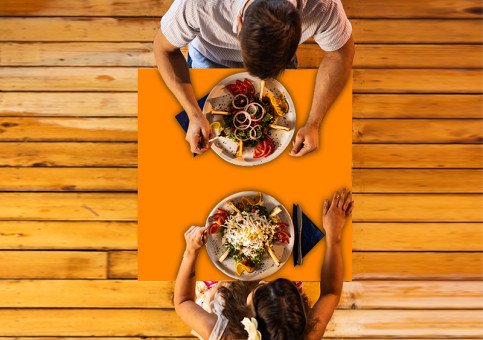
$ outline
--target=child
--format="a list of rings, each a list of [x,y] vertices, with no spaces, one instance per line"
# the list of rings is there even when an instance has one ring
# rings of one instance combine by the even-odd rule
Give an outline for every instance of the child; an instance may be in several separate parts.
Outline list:
[[[312,308],[308,307],[307,299],[291,281],[284,279],[279,279],[269,282],[220,282],[205,290],[205,296],[199,299],[199,305],[195,301],[195,265],[197,256],[204,243],[205,227],[192,227],[184,234],[187,245],[175,284],[174,303],[177,314],[189,325],[200,338],[212,340],[219,339],[247,339],[251,340],[284,339],[321,339],[328,323],[341,297],[343,268],[341,252],[341,234],[347,217],[351,214],[354,204],[349,193],[344,189],[340,195],[336,192],[331,203],[325,200],[323,210],[323,224],[326,234],[326,252],[321,272],[320,296]]]

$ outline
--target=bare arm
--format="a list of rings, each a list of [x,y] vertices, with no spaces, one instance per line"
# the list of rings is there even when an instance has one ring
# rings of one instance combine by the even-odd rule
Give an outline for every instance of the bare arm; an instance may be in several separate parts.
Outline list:
[[[308,333],[306,339],[321,339],[330,320],[339,302],[342,291],[343,281],[343,266],[341,250],[341,234],[347,217],[351,214],[353,207],[353,202],[351,202],[351,192],[346,195],[345,188],[339,198],[339,193],[336,192],[330,205],[328,201],[324,201],[323,218],[323,225],[326,232],[326,252],[321,272],[320,295],[318,300],[310,312],[309,317],[309,323],[314,325],[309,334]]]
[[[158,69],[161,76],[170,90],[175,96],[188,115],[190,122],[186,138],[190,144],[192,153],[204,153],[209,147],[209,142],[211,131],[209,124],[202,112],[197,102],[190,80],[188,65],[180,49],[170,43],[166,38],[160,29],[157,34],[154,41],[154,52]]]
[[[338,50],[327,53],[320,65],[317,74],[313,99],[311,109],[307,120],[305,124],[298,132],[292,149],[290,155],[295,156],[302,156],[318,149],[319,145],[319,133],[321,123],[326,113],[342,90],[347,81],[351,71],[354,54],[354,43],[352,35],[344,46]]]
[[[195,303],[195,286],[196,282],[195,275],[195,266],[199,251],[203,244],[201,240],[203,233],[207,228],[202,227],[192,227],[185,233],[185,237],[187,245],[179,271],[176,280],[174,295],[174,304],[176,312],[184,322],[204,338],[208,339],[217,321],[217,316],[204,310],[204,309]]]

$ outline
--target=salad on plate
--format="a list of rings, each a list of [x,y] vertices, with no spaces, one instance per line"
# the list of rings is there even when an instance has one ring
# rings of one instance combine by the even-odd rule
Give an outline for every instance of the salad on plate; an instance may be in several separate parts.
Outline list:
[[[222,119],[211,123],[212,129],[216,132],[219,137],[225,137],[238,144],[238,146],[235,157],[243,157],[243,153],[246,148],[253,148],[253,159],[269,157],[274,152],[276,147],[274,142],[270,135],[272,129],[288,132],[291,128],[277,124],[278,119],[286,115],[289,110],[289,106],[284,93],[277,96],[272,95],[271,91],[265,89],[265,81],[261,80],[260,91],[256,93],[255,87],[252,81],[246,78],[242,80],[237,79],[234,83],[226,84],[225,89],[231,94],[231,100],[225,108],[221,110],[212,110],[211,115],[221,115]]]
[[[210,223],[208,230],[209,235],[218,234],[222,237],[221,243],[225,250],[222,256],[217,259],[220,263],[231,257],[236,262],[235,271],[238,276],[241,276],[243,272],[252,273],[262,260],[263,254],[268,253],[277,267],[280,265],[279,260],[272,250],[272,246],[277,243],[288,244],[291,236],[286,230],[289,224],[282,222],[278,216],[282,209],[277,205],[270,213],[264,205],[261,193],[258,193],[251,198],[242,197],[237,204],[227,200],[226,204],[231,208],[230,211],[218,208],[215,213],[208,219]]]

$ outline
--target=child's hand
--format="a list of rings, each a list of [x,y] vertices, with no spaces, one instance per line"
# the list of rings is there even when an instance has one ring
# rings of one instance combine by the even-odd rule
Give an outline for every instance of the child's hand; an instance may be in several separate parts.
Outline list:
[[[324,201],[323,213],[323,226],[326,232],[328,240],[340,240],[343,227],[344,227],[346,219],[351,213],[354,205],[354,201],[351,201],[352,197],[350,191],[346,196],[346,191],[345,187],[339,196],[339,192],[335,192],[329,208],[329,201],[327,200]]]
[[[202,246],[205,244],[207,236],[207,229],[208,228],[204,227],[193,226],[187,230],[185,234],[186,246],[186,251],[191,254],[197,254]]]

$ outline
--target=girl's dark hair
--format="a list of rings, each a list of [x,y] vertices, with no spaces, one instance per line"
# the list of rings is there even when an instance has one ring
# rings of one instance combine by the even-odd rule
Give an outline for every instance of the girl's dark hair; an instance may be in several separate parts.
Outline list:
[[[307,297],[299,292],[295,285],[290,281],[285,279],[278,279],[259,286],[259,282],[247,281],[238,281],[230,282],[227,286],[223,286],[218,289],[218,293],[221,294],[225,303],[223,314],[228,320],[228,325],[224,334],[223,339],[246,339],[248,335],[241,323],[244,317],[255,317],[258,322],[258,329],[261,333],[264,340],[271,339],[275,340],[296,339],[302,339],[306,326],[306,316],[309,310],[309,306]],[[253,296],[253,305],[255,309],[255,313],[246,303],[247,297],[255,288],[257,288]]]
[[[243,62],[249,73],[262,79],[277,77],[290,63],[294,56],[301,38],[301,21],[300,14],[293,4],[287,1],[273,0],[255,0],[247,9],[245,13],[243,22],[239,37],[242,53]]]
[[[307,299],[302,296],[294,284],[290,281],[286,279],[277,279],[265,285],[260,286],[255,292],[253,298],[253,304],[255,308],[256,316],[258,323],[258,329],[262,335],[262,339],[282,340],[297,339],[302,339],[305,331],[306,331],[308,306]]]
[[[259,283],[255,281],[231,281],[223,286],[219,287],[217,293],[222,295],[224,303],[223,315],[228,319],[228,324],[223,335],[223,339],[247,339],[248,335],[241,323],[244,317],[252,317],[253,313],[250,307],[246,305],[247,298],[251,291],[257,287]]]

